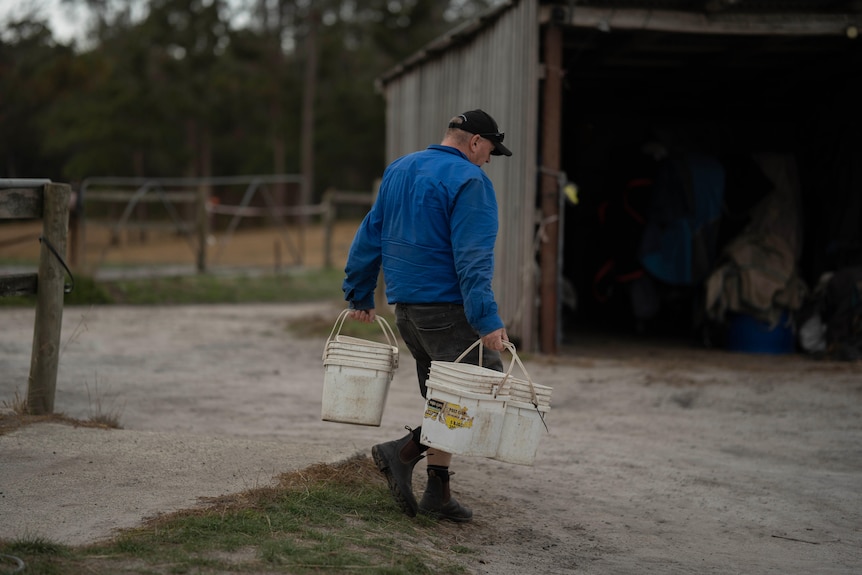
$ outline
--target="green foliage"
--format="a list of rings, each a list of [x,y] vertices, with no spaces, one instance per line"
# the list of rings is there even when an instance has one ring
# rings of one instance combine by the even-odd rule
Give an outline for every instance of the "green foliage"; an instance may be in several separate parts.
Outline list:
[[[64,305],[82,305],[105,304],[113,303],[113,300],[104,286],[94,281],[93,278],[85,276],[75,276],[73,288],[71,293],[64,295]],[[11,307],[35,307],[37,299],[35,295],[28,295],[26,296],[16,296],[0,297],[0,307],[6,306]]]
[[[27,536],[8,542],[0,541],[0,566],[4,573],[9,572],[37,573],[41,575],[64,575],[71,572],[63,566],[68,562],[73,561],[75,552],[72,548],[55,543],[39,536]],[[20,561],[24,563],[24,570],[19,572]]]
[[[76,277],[73,292],[64,296],[64,306],[114,304],[141,305],[205,304],[222,303],[266,303],[339,300],[343,298],[341,288],[342,272],[334,269],[308,269],[279,274],[249,275],[226,275],[204,274],[185,276],[151,277],[132,279],[96,281],[88,277]],[[0,297],[0,306],[19,307],[35,307],[37,296]]]
[[[317,301],[342,298],[341,283],[342,273],[334,270],[307,270],[299,272],[275,275],[245,275],[229,276],[204,274],[192,276],[161,277],[105,282],[102,287],[110,294],[113,302],[136,305],[159,304],[236,303],[267,303],[301,301]]]
[[[0,135],[0,177],[22,178],[26,177],[61,178],[61,160],[43,146],[50,135],[40,123],[40,118],[51,108],[58,94],[71,88],[68,72],[74,59],[73,51],[65,46],[55,44],[45,23],[38,21],[10,22],[5,30],[0,31],[9,40],[5,42],[0,36]]]
[[[70,549],[66,546],[52,542],[42,537],[37,536],[30,538],[23,538],[10,543],[4,552],[12,554],[17,553],[31,555],[40,555],[61,557],[70,555]]]
[[[307,41],[311,21],[316,22],[315,185],[311,200],[319,199],[326,188],[368,190],[384,167],[384,101],[374,89],[374,79],[431,40],[493,2],[486,0],[419,0],[352,2],[340,0],[229,3],[224,0],[149,0],[142,18],[131,18],[133,2],[106,3],[101,0],[71,0],[90,9],[94,24],[89,32],[87,48],[75,50],[56,42],[42,20],[11,21],[0,34],[0,133],[13,136],[0,140],[0,177],[43,177],[74,183],[89,176],[211,176],[301,171],[302,100],[306,67],[311,61]]]

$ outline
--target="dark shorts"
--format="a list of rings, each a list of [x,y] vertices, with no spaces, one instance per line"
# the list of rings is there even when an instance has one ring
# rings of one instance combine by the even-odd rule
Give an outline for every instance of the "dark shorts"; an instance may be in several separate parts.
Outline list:
[[[432,361],[454,361],[480,337],[468,322],[462,305],[454,304],[397,304],[395,310],[396,324],[400,334],[416,362],[418,380],[422,396],[426,397],[427,389],[426,385]],[[503,371],[500,353],[483,347],[481,365],[488,368]],[[479,366],[479,345],[460,361]]]

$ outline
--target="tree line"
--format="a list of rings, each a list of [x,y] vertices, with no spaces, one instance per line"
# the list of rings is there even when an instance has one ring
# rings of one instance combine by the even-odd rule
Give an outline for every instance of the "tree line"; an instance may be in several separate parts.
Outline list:
[[[90,18],[79,42],[57,40],[44,14],[34,12],[4,23],[0,38],[0,178],[45,178],[73,184],[88,176],[193,177],[300,172],[310,178],[314,200],[327,188],[368,190],[384,167],[385,102],[373,86],[376,77],[458,23],[495,4],[493,0],[130,0],[62,0],[85,8]]]

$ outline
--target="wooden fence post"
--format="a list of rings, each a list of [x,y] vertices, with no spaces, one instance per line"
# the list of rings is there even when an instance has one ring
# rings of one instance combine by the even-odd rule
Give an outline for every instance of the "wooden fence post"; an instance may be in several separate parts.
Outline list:
[[[53,413],[58,369],[60,337],[63,313],[65,267],[48,246],[52,246],[60,256],[65,257],[67,249],[67,234],[71,188],[68,184],[46,183],[43,188],[43,229],[38,277],[37,300],[27,402],[30,413],[36,415]]]
[[[204,182],[198,186],[197,195],[197,232],[198,250],[196,256],[196,266],[198,273],[205,273],[207,270],[207,261],[208,239],[210,234],[209,223],[210,215],[208,211],[211,193],[210,184]]]
[[[333,228],[336,216],[335,211],[336,208],[333,197],[335,191],[331,188],[326,190],[323,196],[323,204],[325,208],[323,213],[324,243],[324,267],[328,269],[332,267],[332,236],[334,232]]]

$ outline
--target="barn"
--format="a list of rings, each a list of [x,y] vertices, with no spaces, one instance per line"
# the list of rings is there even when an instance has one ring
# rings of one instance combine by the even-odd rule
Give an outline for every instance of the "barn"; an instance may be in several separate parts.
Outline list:
[[[857,1],[801,0],[508,0],[442,36],[377,79],[386,103],[386,155],[389,160],[439,141],[448,118],[467,109],[482,107],[495,117],[514,156],[494,159],[486,168],[499,194],[500,220],[494,287],[507,328],[524,349],[555,355],[574,333],[597,330],[648,336],[688,337],[708,345],[725,344],[738,318],[792,333],[796,350],[801,321],[827,275],[862,264],[862,121],[859,73],[862,69],[862,3]]]

